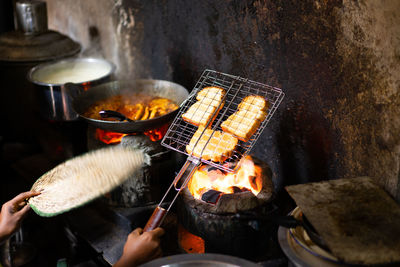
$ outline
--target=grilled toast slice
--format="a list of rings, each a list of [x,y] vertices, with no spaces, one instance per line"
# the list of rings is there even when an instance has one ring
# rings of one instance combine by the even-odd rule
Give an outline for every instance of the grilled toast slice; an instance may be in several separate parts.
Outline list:
[[[220,109],[223,107],[224,103],[222,103],[223,98],[225,94],[225,90],[219,87],[206,87],[197,93],[196,99],[199,100],[193,104],[182,116],[185,121],[194,125],[197,126],[203,125],[204,127],[210,120],[210,126],[213,120],[215,119]]]
[[[211,160],[215,162],[222,162],[231,156],[238,142],[238,139],[228,133],[220,131],[214,131],[209,128],[205,129],[204,126],[200,126],[192,137],[189,143],[186,147],[186,151],[190,154],[192,154],[197,157],[207,160]]]
[[[267,115],[267,110],[269,106],[268,102],[261,96],[252,95],[244,98],[238,106],[238,110],[227,118],[221,125],[222,130],[226,132],[230,133],[241,140],[247,142],[256,131],[260,125]]]

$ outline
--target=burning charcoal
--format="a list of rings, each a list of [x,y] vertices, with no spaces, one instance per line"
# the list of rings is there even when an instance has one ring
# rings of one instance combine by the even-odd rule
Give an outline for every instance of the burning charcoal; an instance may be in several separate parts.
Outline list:
[[[227,161],[222,165],[226,168],[235,169],[235,168],[238,164],[240,161],[236,160],[230,162],[228,161]]]
[[[216,204],[218,201],[220,197],[223,193],[219,191],[211,189],[212,190],[209,190],[203,194],[202,195],[201,200],[202,200],[208,203]]]
[[[206,175],[212,180],[210,181],[214,181],[218,179],[223,179],[226,174],[227,173],[213,166],[207,165],[203,165],[200,170],[206,173]]]
[[[223,174],[226,174],[226,172],[225,172],[222,170],[221,170],[214,166],[208,165],[204,165],[203,169],[201,169],[209,173],[212,172],[219,172]]]
[[[236,186],[232,186],[231,188],[233,191],[233,193],[238,193],[247,191],[251,191],[249,189],[245,188],[240,188]]]
[[[209,171],[208,176],[211,180],[212,181],[214,181],[218,179],[224,179],[225,175],[224,173],[219,170],[214,171],[210,172]]]
[[[214,171],[214,170],[218,170],[219,169],[213,166],[207,166],[205,169],[207,172]]]

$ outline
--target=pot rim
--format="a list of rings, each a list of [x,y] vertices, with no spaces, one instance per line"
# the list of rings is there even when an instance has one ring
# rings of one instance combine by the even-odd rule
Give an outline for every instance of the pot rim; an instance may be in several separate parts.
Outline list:
[[[201,253],[199,254],[181,254],[169,256],[153,260],[144,264],[143,267],[160,266],[192,266],[196,265],[209,266],[222,266],[227,267],[232,266],[244,266],[255,267],[260,265],[252,261],[242,258],[236,256],[214,253]]]
[[[82,82],[76,84],[81,84],[90,82],[90,83],[98,81],[104,79],[104,78],[109,76],[115,72],[116,68],[115,64],[105,59],[92,57],[83,57],[81,58],[70,58],[58,60],[56,60],[49,62],[39,64],[30,69],[27,74],[27,79],[31,82],[37,85],[48,86],[62,86],[66,83],[47,83],[43,82],[33,79],[33,77],[34,73],[42,69],[52,65],[64,64],[72,62],[87,62],[94,63],[98,62],[105,63],[109,66],[110,66],[110,69],[108,73],[99,77],[95,79],[89,80]]]

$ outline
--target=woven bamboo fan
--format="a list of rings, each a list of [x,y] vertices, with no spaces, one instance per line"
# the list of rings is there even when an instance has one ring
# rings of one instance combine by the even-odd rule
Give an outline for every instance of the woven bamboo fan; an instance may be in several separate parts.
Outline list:
[[[41,194],[29,199],[28,203],[31,207],[38,215],[48,217],[60,214],[83,205],[96,198],[110,191],[122,183],[130,177],[144,164],[146,156],[141,150],[135,150],[121,146],[117,146],[93,151],[69,160],[59,165],[42,176],[33,184],[31,191],[41,192]]]

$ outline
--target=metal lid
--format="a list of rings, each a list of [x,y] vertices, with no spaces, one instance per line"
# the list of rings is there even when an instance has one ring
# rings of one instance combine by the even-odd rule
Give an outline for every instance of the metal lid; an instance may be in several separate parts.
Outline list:
[[[16,5],[17,31],[10,32],[0,35],[0,61],[13,62],[32,62],[53,60],[77,54],[81,48],[79,44],[68,37],[55,31],[47,30],[47,18],[46,3],[39,1],[18,1]]]

